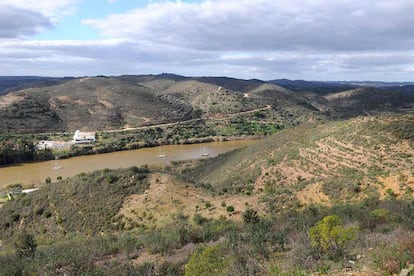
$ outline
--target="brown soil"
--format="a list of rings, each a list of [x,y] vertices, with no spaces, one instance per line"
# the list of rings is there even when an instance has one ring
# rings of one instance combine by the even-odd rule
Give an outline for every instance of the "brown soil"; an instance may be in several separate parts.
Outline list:
[[[332,204],[328,196],[324,193],[323,192],[321,187],[321,183],[315,183],[304,187],[306,188],[300,191],[295,194],[296,198],[304,205],[308,205],[313,203],[318,204],[320,204],[326,206],[331,206]]]
[[[9,93],[5,95],[0,97],[0,108],[3,108],[8,106],[14,103],[16,103],[23,100],[24,98],[23,96],[17,95],[13,93]]]
[[[234,220],[241,220],[242,214],[248,207],[260,210],[264,209],[263,203],[259,203],[259,195],[246,196],[242,195],[218,196],[213,196],[201,190],[185,184],[168,174],[156,173],[150,177],[150,187],[143,195],[134,195],[130,196],[125,200],[120,212],[127,221],[133,221],[138,224],[149,226],[162,225],[171,220],[171,216],[175,213],[171,211],[181,212],[185,215],[192,217],[194,213],[198,213],[204,217],[217,219],[222,216]],[[226,209],[227,206],[233,206],[235,211],[230,213]],[[212,206],[207,208],[208,204]]]

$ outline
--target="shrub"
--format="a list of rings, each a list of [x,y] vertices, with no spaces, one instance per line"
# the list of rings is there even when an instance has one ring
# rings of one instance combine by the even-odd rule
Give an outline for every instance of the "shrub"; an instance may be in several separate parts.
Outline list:
[[[205,221],[206,222],[207,219],[202,216],[198,213],[195,213],[193,217],[193,222],[198,225],[202,225]]]
[[[107,182],[111,184],[117,181],[119,178],[118,176],[111,174],[110,174],[105,177],[105,178]]]
[[[256,210],[251,209],[247,209],[243,214],[243,221],[248,224],[253,224],[258,222],[259,221],[259,217]]]
[[[331,215],[325,217],[314,226],[310,228],[309,235],[311,243],[311,246],[319,250],[321,253],[326,254],[330,257],[335,257],[341,255],[343,251],[348,243],[355,240],[358,232],[358,227],[352,227],[344,228],[341,221],[339,217],[335,215]]]
[[[398,242],[390,244],[389,242],[385,243],[374,249],[371,254],[374,264],[379,268],[385,272],[387,272],[391,275],[396,275],[404,268],[409,264],[414,263],[414,237],[410,234],[406,234],[396,233],[396,239],[398,239]]]
[[[191,257],[187,264],[185,266],[185,275],[188,276],[199,275],[197,276],[222,275],[230,275],[231,267],[233,262],[233,258],[225,254],[225,250],[224,246],[220,244],[205,247],[203,246],[198,247]]]
[[[228,211],[226,212],[232,213],[230,212],[234,212],[234,207],[232,206],[227,206],[226,210]]]
[[[25,232],[21,232],[17,237],[15,241],[14,246],[16,254],[19,258],[28,257],[33,258],[36,250],[36,243],[33,237],[27,233]]]

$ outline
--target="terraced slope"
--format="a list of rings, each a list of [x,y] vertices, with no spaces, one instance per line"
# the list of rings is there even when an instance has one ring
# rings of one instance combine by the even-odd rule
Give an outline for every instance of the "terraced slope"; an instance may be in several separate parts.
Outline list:
[[[248,148],[224,155],[215,159],[205,161],[196,169],[187,173],[188,179],[210,185],[217,191],[227,190],[235,192],[245,191],[250,186],[258,191],[266,190],[271,191],[286,189],[285,194],[289,194],[290,200],[297,200],[304,204],[308,204],[313,201],[326,204],[331,204],[338,201],[356,201],[368,196],[373,196],[377,195],[382,198],[388,195],[403,196],[414,191],[414,115],[359,118],[341,122],[333,122],[325,124],[307,124],[280,132]]]

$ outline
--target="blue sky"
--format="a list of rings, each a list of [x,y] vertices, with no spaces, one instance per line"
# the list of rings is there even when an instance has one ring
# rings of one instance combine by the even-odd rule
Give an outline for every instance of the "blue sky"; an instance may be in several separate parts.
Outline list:
[[[316,80],[362,80],[413,81],[414,65],[414,1],[410,0],[334,0],[199,0],[195,1],[85,0],[0,0],[0,75],[84,76],[88,75],[155,74],[167,72],[190,76],[199,75],[268,79],[282,78]]]
[[[64,17],[55,24],[53,28],[47,31],[37,34],[33,39],[48,40],[84,40],[99,39],[101,38],[98,32],[91,27],[81,23],[82,21],[88,19],[98,19],[113,14],[121,14],[130,10],[141,8],[146,6],[154,1],[126,0],[109,1],[101,0],[86,0],[78,3],[75,8],[74,12]]]

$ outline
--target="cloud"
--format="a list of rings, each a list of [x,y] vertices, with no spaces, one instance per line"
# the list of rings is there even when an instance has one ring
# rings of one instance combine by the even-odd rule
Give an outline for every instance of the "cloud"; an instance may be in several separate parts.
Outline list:
[[[103,74],[107,75],[138,74],[169,72],[192,76],[202,75],[231,76],[249,79],[250,78],[271,79],[285,77],[295,79],[301,78],[311,80],[354,80],[358,79],[373,80],[410,80],[413,72],[414,53],[399,51],[390,52],[382,58],[383,52],[318,53],[291,51],[265,51],[259,52],[209,51],[193,49],[184,50],[179,47],[162,46],[158,47],[148,47],[147,43],[129,42],[120,39],[106,39],[108,40],[82,41],[0,41],[0,61],[3,65],[0,69],[0,75],[40,75],[59,76],[70,75],[75,76]]]
[[[76,4],[80,2],[80,0],[43,0],[39,1],[23,0],[0,0],[0,5],[8,6],[8,8],[20,8],[25,10],[34,12],[39,13],[46,17],[50,18],[54,22],[63,18],[62,17],[66,15],[73,14],[76,9]]]
[[[113,14],[103,18],[83,20],[83,23],[98,30],[105,39],[86,41],[75,40],[31,41],[27,37],[45,28],[49,28],[68,13],[74,12],[81,1],[57,0],[43,0],[38,3],[21,0],[0,1],[0,5],[9,5],[0,9],[0,75],[49,75],[53,76],[72,75],[100,75],[139,74],[169,72],[186,75],[205,75],[268,79],[283,78],[318,80],[412,80],[414,65],[414,19],[411,15],[414,8],[414,2],[410,0],[389,1],[383,0],[338,0],[334,1],[316,0],[255,0],[214,0],[198,2],[172,1],[149,1],[147,6],[120,14]],[[22,18],[16,26],[1,21],[13,8],[15,18]]]
[[[44,29],[47,29],[52,27],[50,20],[46,17],[39,13],[28,10],[15,7],[2,5],[0,3],[0,38],[15,38],[19,37],[32,35]]]
[[[264,50],[272,50],[295,51],[299,50],[352,51],[387,49],[411,49],[414,45],[413,32],[414,18],[411,13],[414,9],[414,2],[410,0],[391,1],[385,0],[341,0],[335,1],[313,0],[309,1],[299,0],[284,1],[264,0],[234,0],[220,1],[216,0],[197,3],[171,2],[153,3],[144,8],[135,10],[122,14],[111,15],[102,19],[86,20],[82,23],[92,26],[107,37],[125,38],[150,42],[154,44],[175,45],[205,50],[235,50],[239,51]]]
[[[39,1],[17,0],[0,0],[0,39],[18,38],[31,36],[48,29],[52,29],[56,23],[63,19],[63,17],[74,13],[76,9],[75,4],[79,1],[75,0],[45,0]]]

